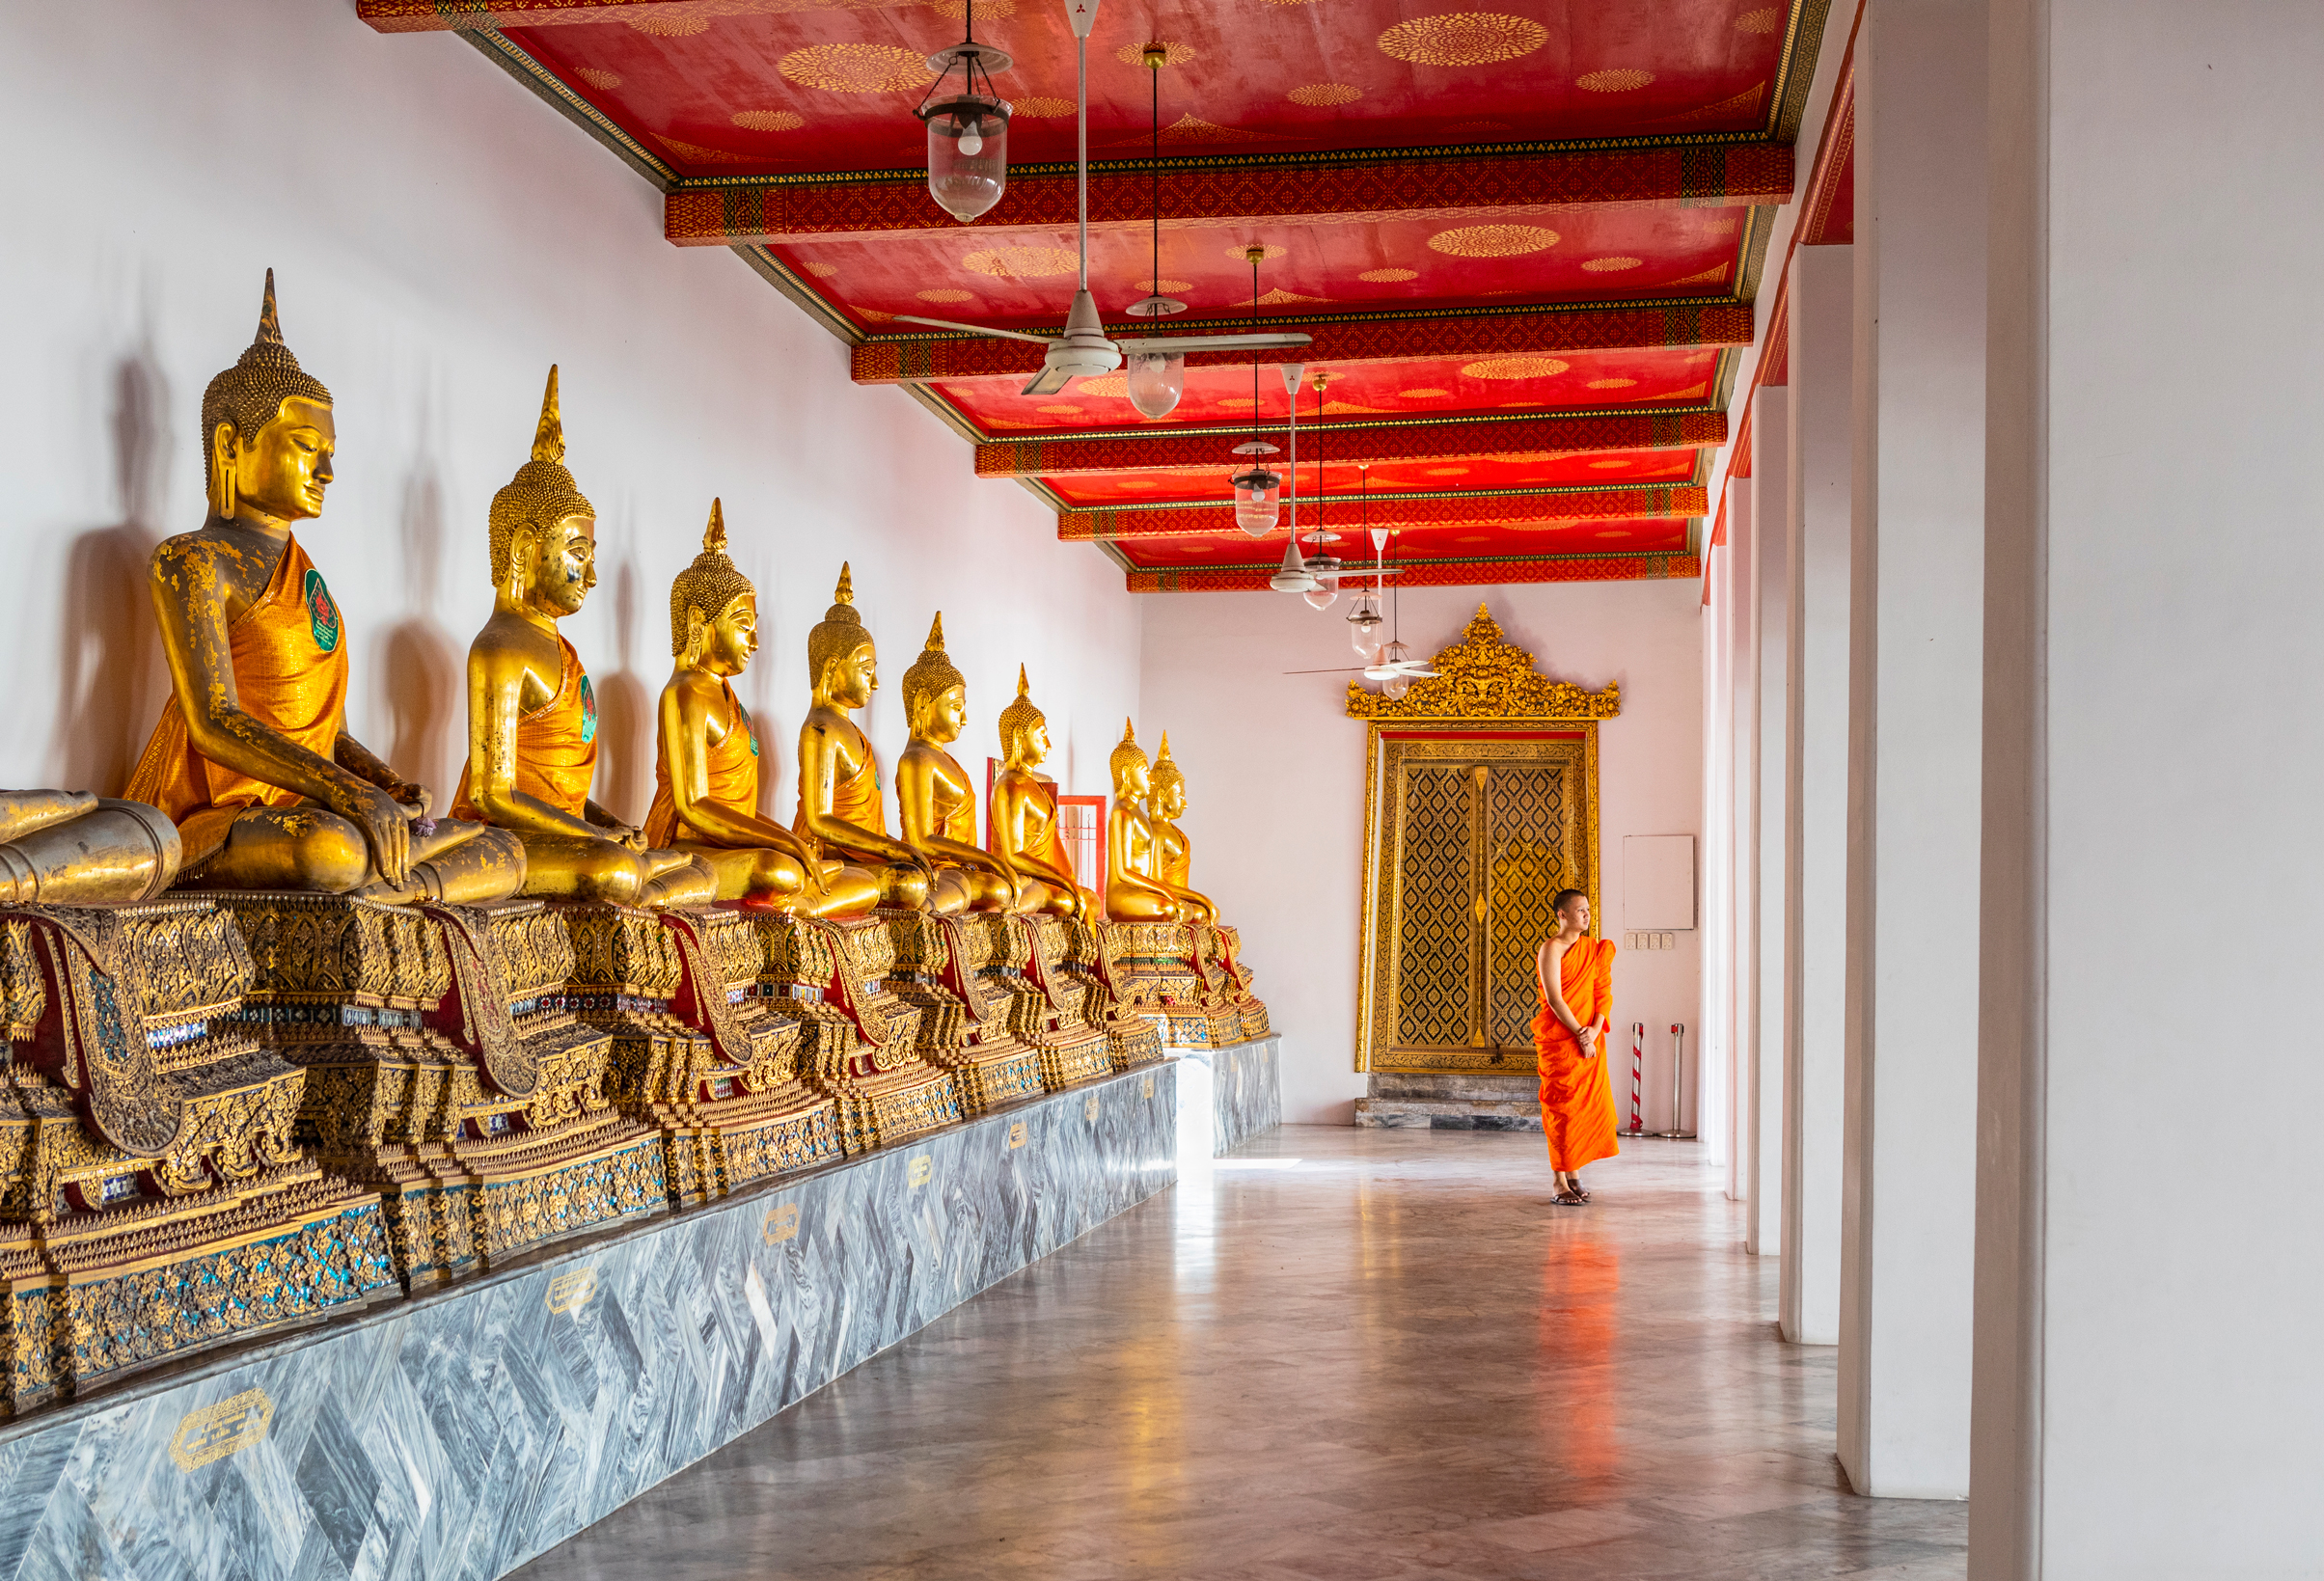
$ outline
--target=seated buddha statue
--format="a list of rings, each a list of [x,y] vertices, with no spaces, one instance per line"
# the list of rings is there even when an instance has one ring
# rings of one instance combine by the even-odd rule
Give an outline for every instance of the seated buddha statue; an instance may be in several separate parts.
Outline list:
[[[998,728],[1004,761],[992,789],[991,845],[996,855],[1005,858],[1021,875],[1016,908],[1026,913],[1086,917],[1094,912],[1096,897],[1079,886],[1065,848],[1053,782],[1035,773],[1051,750],[1045,716],[1030,699],[1027,676],[1022,665],[1017,697],[1000,713]]]
[[[181,844],[177,829],[157,809],[140,803],[100,799],[91,793],[51,790],[0,791],[0,905],[86,906],[137,903],[152,899],[166,889],[178,871]]]
[[[489,557],[495,593],[493,613],[472,644],[467,661],[469,752],[453,804],[453,814],[516,833],[526,850],[524,895],[653,907],[708,902],[717,882],[708,867],[674,849],[649,849],[643,835],[588,799],[598,753],[598,716],[590,680],[558,622],[578,611],[594,585],[594,510],[564,465],[557,368],[552,366],[530,459],[493,499],[489,516]]]
[[[928,910],[940,914],[1014,909],[1021,877],[1005,857],[991,854],[974,845],[975,800],[972,780],[946,750],[961,735],[966,723],[966,680],[944,651],[941,611],[935,617],[923,652],[907,670],[900,684],[911,739],[897,765],[899,822],[904,842],[935,867],[928,892]]]
[[[755,589],[727,555],[722,503],[714,500],[700,554],[673,581],[670,602],[673,674],[661,695],[657,712],[656,792],[643,831],[646,841],[698,858],[716,876],[716,898],[807,917],[861,916],[878,901],[879,880],[863,869],[822,859],[808,842],[758,812],[762,757],[754,725],[733,692],[730,678],[743,672],[757,648]]]
[[[320,515],[336,445],[332,397],[287,348],[280,331],[270,270],[254,343],[205,390],[201,421],[209,513],[201,530],[169,538],[152,555],[149,580],[174,692],[123,794],[160,808],[180,831],[184,886],[350,893],[383,901],[489,902],[514,894],[524,882],[524,848],[515,835],[464,820],[428,818],[429,795],[364,748],[343,726],[349,669],[343,623],[323,577],[293,534],[293,523]]]
[[[1144,802],[1151,790],[1151,770],[1146,754],[1135,740],[1134,725],[1126,720],[1125,734],[1108,758],[1114,795],[1108,816],[1108,859],[1106,905],[1107,918],[1116,922],[1181,921],[1184,911],[1178,899],[1160,880],[1155,828]]]
[[[926,908],[934,864],[919,852],[888,833],[879,768],[868,739],[849,716],[866,705],[877,687],[876,647],[853,605],[851,570],[843,563],[833,605],[808,636],[808,663],[813,700],[801,727],[798,808],[793,827],[801,837],[872,866],[879,879],[881,907],[918,911]]]
[[[1197,923],[1216,922],[1217,913],[1215,904],[1207,897],[1189,887],[1190,845],[1175,820],[1184,815],[1187,804],[1186,777],[1171,757],[1166,730],[1162,735],[1150,777],[1150,802],[1157,859],[1155,877],[1181,903],[1181,920]]]

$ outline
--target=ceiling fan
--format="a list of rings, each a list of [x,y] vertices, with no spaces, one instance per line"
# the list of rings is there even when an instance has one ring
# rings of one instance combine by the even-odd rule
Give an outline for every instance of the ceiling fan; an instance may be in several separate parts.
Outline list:
[[[1349,568],[1326,548],[1340,536],[1316,528],[1311,532],[1322,551],[1311,560],[1303,555],[1298,519],[1297,399],[1305,366],[1292,363],[1280,368],[1290,398],[1289,427],[1291,452],[1290,538],[1280,568],[1269,579],[1272,589],[1308,595],[1311,608],[1327,609],[1344,580],[1373,580],[1376,592],[1381,579],[1401,575],[1400,570],[1378,562],[1384,548],[1386,532],[1373,532],[1376,564],[1370,569]],[[1317,377],[1320,421],[1325,374]],[[1317,476],[1320,488],[1323,471],[1319,456]],[[1314,595],[1324,595],[1319,603]]]
[[[1100,0],[1067,0],[1070,23],[1077,39],[1078,89],[1079,281],[1062,334],[1042,335],[899,313],[900,321],[1035,343],[1046,347],[1043,369],[1021,393],[1027,396],[1059,393],[1073,378],[1107,374],[1121,366],[1125,355],[1145,351],[1181,355],[1197,351],[1250,350],[1306,345],[1312,338],[1299,332],[1185,337],[1144,337],[1115,340],[1106,335],[1088,285],[1088,186],[1086,45]]]
[[[1428,667],[1428,661],[1412,659],[1408,646],[1400,641],[1400,596],[1395,603],[1398,638],[1380,647],[1370,662],[1362,666],[1282,672],[1288,675],[1322,673],[1362,673],[1367,679],[1382,683],[1382,693],[1392,698],[1403,696],[1412,679],[1433,678],[1438,673]],[[1368,528],[1368,465],[1364,470],[1366,529],[1374,546],[1376,565],[1371,571],[1351,570],[1335,573],[1340,577],[1374,577],[1374,586],[1359,596],[1357,613],[1350,616],[1351,623],[1361,622],[1354,639],[1359,652],[1369,649],[1368,629],[1379,624],[1377,602],[1384,578],[1400,575],[1400,569],[1384,565],[1388,530]],[[1296,554],[1298,541],[1295,530],[1292,548]]]

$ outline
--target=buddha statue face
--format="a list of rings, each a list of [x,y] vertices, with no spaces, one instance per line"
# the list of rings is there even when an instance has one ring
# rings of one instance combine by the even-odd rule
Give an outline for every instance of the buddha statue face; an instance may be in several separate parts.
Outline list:
[[[1013,762],[1028,768],[1044,762],[1052,748],[1045,719],[1036,718],[1032,722],[1019,732],[1016,739]]]
[[[555,619],[577,613],[597,581],[594,565],[594,517],[573,513],[560,518],[545,531],[521,532],[514,550],[530,586],[530,602]]]
[[[948,745],[957,740],[965,728],[967,703],[965,687],[956,685],[947,688],[922,702],[918,718],[910,722],[911,734],[940,746]]]
[[[242,506],[283,521],[315,518],[322,512],[325,490],[334,477],[335,427],[331,404],[298,395],[283,399],[276,415],[246,440],[231,420],[220,423],[211,436],[213,472],[233,477],[233,493]]]
[[[728,601],[716,619],[699,629],[700,665],[715,674],[730,677],[742,673],[758,647],[756,602],[753,593],[744,593]]]
[[[1183,779],[1175,779],[1154,790],[1154,811],[1158,817],[1167,820],[1174,820],[1183,815],[1187,805],[1187,792]]]
[[[858,644],[843,656],[828,661],[818,684],[820,694],[835,706],[852,711],[867,706],[878,687],[876,645],[868,640]]]
[[[1117,799],[1135,801],[1144,799],[1149,792],[1151,771],[1149,765],[1141,759],[1132,759],[1117,766],[1114,773],[1114,788]]]

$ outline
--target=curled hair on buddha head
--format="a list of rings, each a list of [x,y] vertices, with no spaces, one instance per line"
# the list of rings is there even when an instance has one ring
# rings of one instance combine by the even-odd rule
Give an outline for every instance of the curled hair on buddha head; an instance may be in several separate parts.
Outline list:
[[[916,734],[922,718],[922,710],[952,688],[966,689],[966,678],[945,653],[941,611],[935,616],[922,652],[902,677],[900,689],[909,725]]]
[[[808,660],[810,687],[821,688],[829,664],[845,658],[871,640],[852,603],[852,577],[850,564],[844,561],[834,592],[834,602],[828,610],[825,618],[811,629],[808,638]]]
[[[1551,910],[1553,915],[1560,913],[1571,901],[1576,899],[1587,899],[1586,893],[1579,889],[1570,887],[1559,890],[1552,899]]]
[[[685,655],[696,618],[705,627],[713,623],[738,598],[755,592],[754,586],[734,565],[726,551],[727,539],[721,500],[714,498],[703,538],[703,548],[688,568],[673,580],[670,596],[672,656]]]
[[[511,482],[494,495],[488,518],[490,568],[494,586],[501,587],[509,576],[514,538],[520,530],[545,536],[558,522],[571,516],[595,516],[593,505],[579,492],[576,482],[562,463],[565,448],[560,401],[558,366],[551,365],[529,460],[518,469]]]
[[[328,389],[302,368],[284,341],[278,318],[273,273],[266,271],[260,316],[253,341],[232,367],[217,374],[205,389],[201,411],[205,487],[215,487],[212,437],[221,423],[232,423],[241,445],[250,445],[266,423],[277,418],[285,399],[304,398],[327,405],[333,402]]]
[[[1162,735],[1159,749],[1153,763],[1150,778],[1151,789],[1157,798],[1165,798],[1172,787],[1184,789],[1185,776],[1171,756],[1166,729]]]
[[[1118,780],[1127,767],[1133,764],[1143,769],[1148,766],[1147,754],[1135,741],[1134,722],[1126,718],[1124,736],[1109,754],[1108,763],[1109,776]]]
[[[1046,722],[1044,713],[1029,699],[1029,684],[1025,667],[1021,663],[1019,684],[1016,696],[999,714],[998,729],[1004,760],[1013,761],[1017,758],[1019,743],[1025,732]]]

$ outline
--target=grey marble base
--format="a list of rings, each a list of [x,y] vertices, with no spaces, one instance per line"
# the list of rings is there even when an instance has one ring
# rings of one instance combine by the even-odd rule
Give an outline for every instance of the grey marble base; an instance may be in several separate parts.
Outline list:
[[[1505,1075],[1479,1073],[1407,1074],[1376,1073],[1368,1077],[1368,1097],[1355,1102],[1356,1126],[1388,1129],[1441,1129],[1542,1131],[1537,1077],[1531,1073]]]
[[[249,1347],[0,1429],[0,1581],[489,1581],[568,1537],[985,1288],[1169,1185],[1175,1177],[1175,1066],[1165,1063],[1030,1101],[959,1126],[677,1214],[573,1242],[437,1294]]]
[[[1281,1124],[1280,1037],[1271,1037],[1212,1049],[1168,1046],[1165,1053],[1199,1066],[1208,1076],[1212,1156],[1223,1155],[1238,1145]],[[1188,1082],[1181,1100],[1190,1105],[1199,1103],[1200,1077]],[[1190,1131],[1196,1117],[1181,1112],[1181,1131]]]

